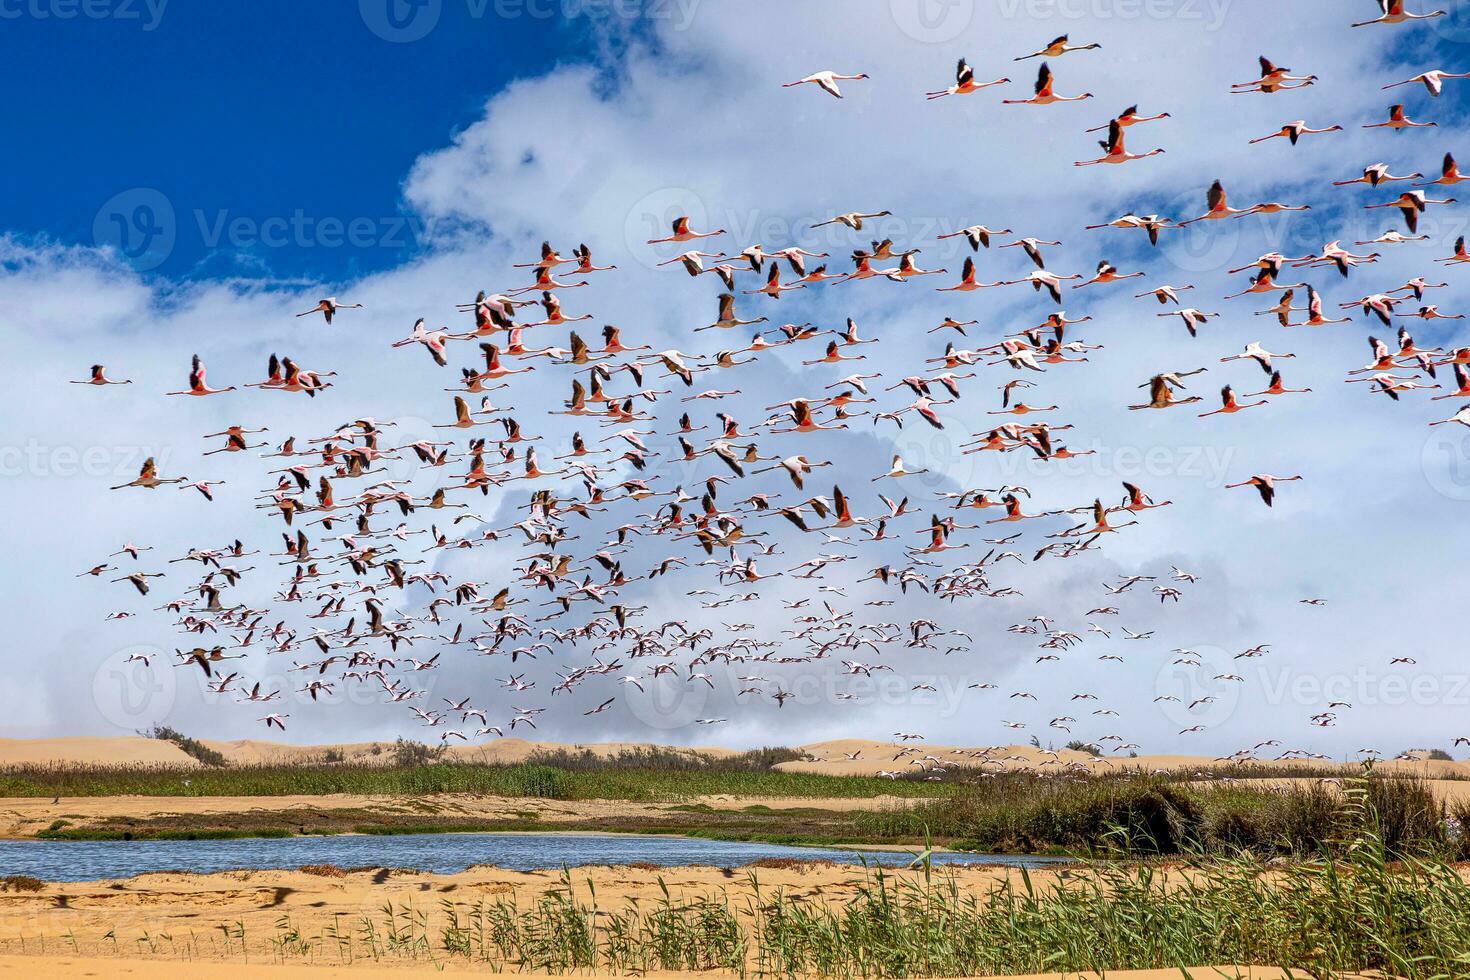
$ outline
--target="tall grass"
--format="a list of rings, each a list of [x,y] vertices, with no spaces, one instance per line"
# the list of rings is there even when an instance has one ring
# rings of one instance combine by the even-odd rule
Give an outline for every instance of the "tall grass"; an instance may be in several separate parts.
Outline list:
[[[916,873],[867,869],[855,897],[843,902],[764,886],[753,868],[726,890],[689,897],[663,886],[653,902],[629,899],[605,908],[591,882],[580,887],[566,871],[557,886],[528,898],[502,896],[463,902],[444,900],[437,909],[391,904],[354,922],[337,922],[313,938],[284,918],[271,944],[278,958],[467,961],[498,969],[568,971],[725,970],[744,974],[896,977],[1193,967],[1235,963],[1272,964],[1324,977],[1371,971],[1406,978],[1470,977],[1470,886],[1450,864],[1414,856],[1395,861],[1387,841],[1404,801],[1360,781],[1347,788],[1335,810],[1339,830],[1329,849],[1334,856],[1283,864],[1242,852],[1171,863],[1080,862],[1063,877],[1034,878],[1022,871],[975,891],[962,886],[960,875],[920,862]]]
[[[0,797],[83,797],[125,795],[162,796],[263,796],[346,794],[369,795],[423,795],[441,793],[466,793],[570,800],[593,799],[668,801],[706,795],[817,797],[936,796],[953,791],[949,784],[783,772],[749,766],[640,767],[622,764],[595,767],[574,759],[566,766],[533,762],[505,765],[439,761],[420,765],[269,765],[188,770],[164,766],[79,767],[67,766],[21,766],[0,770]]]
[[[997,852],[1067,851],[1094,854],[1172,855],[1197,852],[1228,853],[1243,849],[1262,854],[1314,855],[1340,835],[1349,815],[1344,792],[1314,781],[1276,788],[1225,783],[1196,786],[1161,777],[1116,777],[1081,780],[1014,774],[915,805],[854,814],[857,831],[872,837],[913,838],[931,834],[961,848]],[[1462,842],[1447,833],[1444,809],[1425,782],[1415,777],[1375,775],[1355,782],[1379,815],[1381,836],[1390,853],[1457,855]]]

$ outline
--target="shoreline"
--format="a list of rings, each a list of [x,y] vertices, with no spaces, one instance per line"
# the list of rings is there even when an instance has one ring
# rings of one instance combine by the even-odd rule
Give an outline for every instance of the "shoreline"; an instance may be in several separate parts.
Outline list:
[[[355,980],[367,973],[391,970],[394,977],[403,980],[434,980],[439,977],[462,975],[484,975],[484,968],[442,962],[433,966],[406,966],[399,964],[338,966],[324,965],[301,966],[276,963],[174,963],[154,960],[139,962],[69,956],[45,957],[47,976],[53,980],[92,980],[100,975],[123,980]],[[1181,968],[1071,973],[1019,974],[1005,975],[1005,980],[1179,980]],[[1186,965],[1192,976],[1214,980],[1293,980],[1293,974],[1277,967],[1218,965]],[[0,955],[0,977],[34,978],[35,961],[41,957]],[[673,980],[690,976],[684,971],[649,970],[637,974],[647,980]],[[627,977],[627,973],[602,971],[577,971],[574,976],[592,978]],[[567,976],[528,970],[515,972],[511,975],[530,977]],[[702,970],[698,976],[711,978],[734,977],[738,974]]]

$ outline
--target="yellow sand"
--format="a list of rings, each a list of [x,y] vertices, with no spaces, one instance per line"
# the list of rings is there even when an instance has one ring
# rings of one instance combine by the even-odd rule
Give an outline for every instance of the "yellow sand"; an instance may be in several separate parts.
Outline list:
[[[1060,769],[1067,765],[1083,764],[1093,771],[1214,771],[1231,769],[1234,763],[1203,756],[1172,754],[1096,758],[1066,749],[1053,753],[1027,745],[976,747],[933,745],[920,740],[898,742],[864,739],[836,739],[796,747],[806,758],[777,765],[783,771],[875,776],[882,772],[938,766],[949,769],[983,764],[989,769]],[[0,767],[20,765],[162,765],[191,768],[199,764],[171,743],[137,736],[36,739],[0,739]],[[375,742],[322,745],[298,745],[260,740],[204,741],[205,745],[221,753],[233,765],[321,764],[329,753],[350,763],[385,764],[392,760],[392,743]],[[524,761],[536,753],[562,750],[606,756],[652,746],[635,742],[555,743],[505,738],[474,744],[454,744],[447,750],[446,757],[458,761],[508,764]],[[1409,761],[1380,761],[1383,771],[1411,771],[1430,778],[1470,777],[1470,761],[1436,761],[1419,758]],[[707,756],[731,755],[737,750],[718,747],[674,747],[674,751]],[[1281,769],[1302,763],[1261,759],[1253,762]],[[1357,763],[1309,763],[1353,772]]]
[[[441,902],[458,903],[463,911],[477,902],[517,897],[523,904],[559,882],[558,872],[516,872],[478,866],[453,875],[389,872],[232,871],[206,875],[155,873],[119,880],[48,885],[39,893],[0,893],[0,977],[133,977],[160,980],[249,977],[307,980],[390,969],[399,977],[427,977],[440,970],[485,972],[485,966],[421,952],[417,960],[383,951],[384,905],[409,906],[427,917],[423,927],[435,946],[446,915]],[[620,910],[632,898],[647,904],[661,900],[660,879],[677,898],[725,893],[738,913],[749,894],[744,872],[705,867],[649,869],[598,866],[572,872],[579,898],[585,899],[587,881],[595,881],[599,908]],[[864,873],[853,866],[816,864],[793,868],[760,868],[757,872],[763,892],[782,887],[789,896],[807,901],[841,903],[851,898]],[[358,936],[364,916],[374,920],[380,936],[377,962],[360,939],[347,949],[319,936],[336,921],[344,934]],[[973,867],[955,869],[962,890],[985,892],[1013,870]],[[311,949],[283,954],[271,942],[281,938],[287,924],[310,942]],[[1249,977],[1260,980],[1282,976],[1276,971],[1238,971],[1233,968],[1222,973],[1202,972],[1195,976]],[[1056,886],[1060,875],[1043,870],[1031,876],[1039,889]],[[1146,979],[1180,976],[1177,970],[1108,975]]]

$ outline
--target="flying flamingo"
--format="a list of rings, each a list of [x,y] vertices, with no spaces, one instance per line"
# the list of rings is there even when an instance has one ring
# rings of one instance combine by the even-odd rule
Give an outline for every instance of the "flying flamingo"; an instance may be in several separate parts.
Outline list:
[[[1222,408],[1208,412],[1200,413],[1198,417],[1202,418],[1219,414],[1231,414],[1250,407],[1255,407],[1267,404],[1266,400],[1244,403],[1238,401],[1231,385],[1226,385],[1221,390]]]
[[[1077,96],[1068,97],[1056,95],[1053,90],[1054,79],[1048,64],[1044,62],[1040,68],[1034,88],[1034,95],[1028,99],[1014,100],[1008,99],[1002,100],[1002,104],[1013,105],[1049,105],[1061,102],[1073,102],[1082,101],[1093,97],[1092,93],[1087,92]]]
[[[1415,83],[1422,83],[1432,97],[1438,97],[1441,93],[1444,80],[1470,78],[1470,72],[1462,73],[1451,73],[1436,68],[1419,74],[1408,79],[1382,86],[1383,90]]]
[[[836,82],[843,80],[857,80],[868,79],[869,75],[865,73],[851,74],[842,74],[829,70],[825,70],[810,74],[792,83],[787,83],[782,86],[788,88],[810,83],[815,84],[830,95],[839,99],[844,98]]]
[[[936,291],[970,291],[999,285],[999,283],[981,283],[976,280],[976,271],[973,257],[966,257],[960,281],[951,287],[936,287]]]
[[[975,82],[973,69],[968,65],[966,59],[962,58],[958,61],[956,69],[956,80],[955,84],[943,90],[926,93],[926,99],[933,100],[952,95],[969,94],[988,87],[1010,82],[1011,78],[1003,77],[990,82],[980,83]]]
[[[1233,216],[1241,216],[1253,213],[1255,208],[1236,209],[1229,206],[1226,192],[1221,181],[1217,179],[1212,184],[1207,193],[1207,211],[1200,216],[1178,223],[1179,228],[1201,220],[1216,220]]]
[[[192,367],[189,377],[189,389],[180,391],[167,392],[168,395],[184,395],[200,397],[237,390],[234,385],[224,388],[209,388],[206,381],[206,368],[200,357],[196,353],[192,359]]]
[[[1179,317],[1192,337],[1197,336],[1199,328],[1205,324],[1208,318],[1221,316],[1218,312],[1206,312],[1193,308],[1182,308],[1177,310],[1154,314],[1158,317]]]
[[[1296,354],[1284,353],[1274,354],[1261,346],[1259,342],[1253,341],[1246,345],[1241,353],[1221,358],[1220,362],[1224,363],[1235,360],[1254,360],[1268,376],[1272,370],[1272,358],[1294,358]]]
[[[665,238],[648,240],[646,244],[658,244],[674,242],[681,242],[716,237],[727,233],[724,228],[708,233],[700,233],[692,231],[689,227],[689,216],[677,216],[672,223],[672,235]]]
[[[137,478],[127,483],[111,487],[111,489],[121,489],[129,487],[141,487],[151,489],[163,484],[178,483],[186,482],[188,478],[183,476],[169,479],[164,479],[157,477],[157,469],[154,457],[150,456],[143,463]]]
[[[1236,83],[1231,86],[1232,94],[1245,94],[1255,92],[1269,94],[1307,87],[1319,79],[1314,75],[1297,76],[1289,74],[1291,69],[1277,66],[1263,55],[1258,60],[1262,76],[1253,82]]]
[[[1283,124],[1277,131],[1262,137],[1253,138],[1247,142],[1251,145],[1258,144],[1276,138],[1287,138],[1292,145],[1296,145],[1302,135],[1319,134],[1342,131],[1342,127],[1336,124],[1323,128],[1314,128],[1307,126],[1304,120],[1297,120]]]
[[[1150,389],[1150,399],[1148,403],[1128,406],[1130,410],[1163,409],[1198,402],[1202,400],[1198,395],[1184,398],[1175,398],[1172,386],[1176,384],[1183,387],[1176,374],[1158,374],[1145,383]]]
[[[84,384],[98,386],[131,384],[132,380],[113,380],[106,377],[104,365],[95,364],[90,367],[89,379],[83,380],[73,380],[68,383],[75,384]]]
[[[1109,129],[1114,121],[1124,128],[1141,123],[1171,118],[1171,113],[1163,112],[1149,116],[1142,116],[1138,114],[1138,106],[1134,105],[1127,108],[1107,124],[1087,129],[1087,133],[1100,132]]]
[[[1250,486],[1255,487],[1266,506],[1272,507],[1276,492],[1276,484],[1280,482],[1298,481],[1302,479],[1301,475],[1287,476],[1275,476],[1268,474],[1257,474],[1240,483],[1224,485],[1226,489]]]
[[[1429,199],[1423,191],[1405,191],[1395,200],[1378,204],[1365,205],[1364,209],[1395,208],[1401,211],[1410,234],[1417,232],[1418,214],[1426,210],[1428,204],[1455,204],[1457,199]]]
[[[1129,153],[1125,147],[1124,130],[1119,121],[1115,120],[1110,124],[1108,139],[1098,142],[1105,152],[1103,156],[1093,160],[1073,162],[1076,167],[1100,164],[1120,164],[1130,161],[1148,158],[1166,152],[1161,148],[1156,148],[1141,154]]]
[[[978,252],[980,247],[990,248],[990,236],[1006,234],[1011,234],[1012,230],[1008,228],[1002,229],[990,229],[984,225],[973,225],[954,232],[937,235],[938,241],[961,236],[966,238],[972,250]]]
[[[1401,132],[1406,129],[1436,127],[1437,123],[1433,121],[1427,122],[1418,122],[1411,120],[1406,116],[1403,104],[1394,104],[1389,107],[1389,118],[1383,122],[1363,125],[1362,128],[1385,128]]]
[[[1452,154],[1447,152],[1443,157],[1441,174],[1440,178],[1415,186],[1452,185],[1468,179],[1460,175],[1455,159]]]
[[[1086,230],[1096,230],[1106,228],[1135,229],[1144,230],[1148,233],[1151,244],[1156,246],[1158,241],[1158,231],[1165,228],[1175,227],[1170,220],[1153,214],[1145,215],[1137,215],[1132,212],[1128,212],[1123,215],[1104,224],[1090,225],[1084,226]]]
[[[827,225],[840,223],[853,230],[862,230],[865,220],[892,215],[892,211],[886,210],[868,213],[862,212],[850,212],[837,215],[833,217],[816,223],[810,226],[813,229]]]
[[[1100,49],[1101,45],[1095,42],[1075,46],[1069,44],[1069,35],[1064,34],[1048,42],[1045,46],[1030,54],[1014,58],[1013,60],[1018,61],[1026,60],[1037,57],[1059,57],[1070,52]]]
[[[445,341],[454,336],[446,330],[426,331],[424,318],[419,318],[414,324],[410,336],[394,342],[391,347],[400,348],[414,344],[422,344],[439,367],[447,366],[447,359],[444,346]]]
[[[1363,168],[1362,176],[1350,180],[1340,181],[1334,181],[1332,186],[1348,186],[1353,184],[1362,183],[1375,187],[1382,183],[1414,179],[1424,175],[1417,172],[1401,176],[1395,176],[1390,174],[1388,166],[1383,163],[1376,163]]]
[[[1427,20],[1447,15],[1445,10],[1434,10],[1421,14],[1411,14],[1404,11],[1404,0],[1377,0],[1381,15],[1371,20],[1351,24],[1353,28],[1378,24],[1399,24],[1417,20]]]
[[[323,314],[326,324],[330,326],[337,311],[345,309],[363,309],[363,304],[345,304],[338,301],[336,297],[329,297],[320,300],[316,306],[304,312],[296,314],[298,318],[307,316],[319,312]]]

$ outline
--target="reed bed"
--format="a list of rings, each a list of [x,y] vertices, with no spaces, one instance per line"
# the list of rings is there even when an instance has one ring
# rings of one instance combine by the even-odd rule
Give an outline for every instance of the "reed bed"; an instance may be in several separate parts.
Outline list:
[[[1073,852],[1105,856],[1253,852],[1264,855],[1310,856],[1333,844],[1353,818],[1349,799],[1337,784],[1307,781],[1285,786],[1221,783],[1198,785],[1163,777],[1119,777],[1073,780],[1019,774],[975,787],[965,787],[944,798],[854,814],[855,832],[870,839],[910,839],[932,834],[954,848],[1006,853]],[[1384,845],[1391,854],[1459,859],[1470,857],[1470,845],[1458,829],[1470,819],[1470,807],[1441,803],[1427,782],[1412,775],[1371,775],[1352,780],[1377,813]]]
[[[1331,852],[1301,861],[1264,860],[1250,852],[1166,862],[1079,861],[1063,875],[1017,873],[974,890],[921,854],[910,872],[863,869],[856,896],[845,902],[765,886],[754,867],[719,892],[688,896],[662,886],[658,898],[603,904],[593,883],[564,872],[558,885],[531,897],[498,896],[426,905],[390,904],[358,917],[343,916],[308,935],[285,915],[265,942],[277,961],[322,963],[383,962],[469,963],[495,970],[587,971],[708,970],[753,976],[914,977],[1155,968],[1184,969],[1226,963],[1271,964],[1323,978],[1365,972],[1411,978],[1470,977],[1470,886],[1455,867],[1437,858],[1396,856],[1387,842],[1394,816],[1366,779],[1344,790]],[[245,955],[263,943],[234,922],[184,952],[146,935],[140,948],[161,955]]]
[[[792,773],[764,769],[635,767],[567,767],[537,763],[497,765],[459,762],[433,762],[406,766],[345,763],[329,765],[271,765],[194,769],[154,766],[87,767],[31,766],[0,769],[0,796],[18,797],[177,796],[267,796],[344,794],[365,795],[421,795],[459,793],[568,800],[597,799],[656,802],[685,800],[702,795],[853,798],[879,795],[936,796],[953,791],[947,784],[873,778]]]

